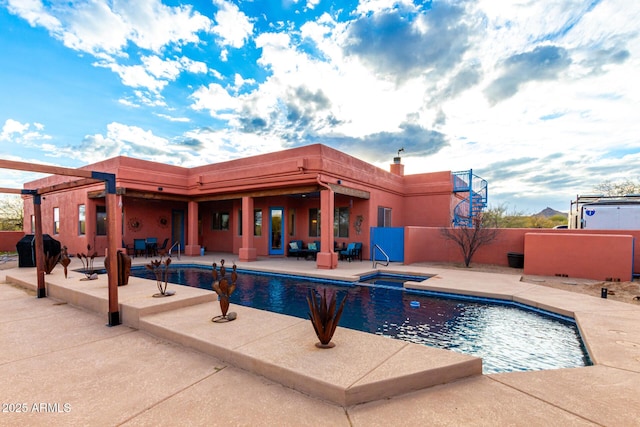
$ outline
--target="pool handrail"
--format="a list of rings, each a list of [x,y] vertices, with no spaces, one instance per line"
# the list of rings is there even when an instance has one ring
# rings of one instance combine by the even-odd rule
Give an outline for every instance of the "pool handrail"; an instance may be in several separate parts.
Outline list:
[[[390,261],[389,257],[383,249],[377,244],[375,244],[372,250],[372,254],[373,268],[376,268],[377,264],[382,262],[380,262],[376,261],[375,257],[375,253],[376,249],[378,249],[386,259],[386,264],[385,262],[384,266],[388,266]]]
[[[180,260],[180,243],[181,242],[177,241],[175,242],[174,242],[168,251],[168,256],[171,257],[172,250],[177,247],[177,259]]]

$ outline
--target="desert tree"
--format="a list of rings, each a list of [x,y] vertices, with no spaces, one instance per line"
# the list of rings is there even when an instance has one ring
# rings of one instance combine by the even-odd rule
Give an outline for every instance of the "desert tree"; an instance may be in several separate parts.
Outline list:
[[[628,179],[621,181],[616,181],[606,180],[594,186],[593,189],[598,193],[600,193],[606,196],[622,196],[632,194],[640,194],[640,182],[635,181]]]
[[[484,218],[480,215],[472,218],[471,224],[464,225],[460,225],[456,227],[441,227],[440,232],[443,237],[454,242],[458,246],[462,253],[465,266],[469,267],[473,257],[478,249],[492,242],[498,237],[499,229],[495,227],[494,218]]]
[[[23,228],[23,220],[24,216],[23,211],[23,201],[20,196],[12,195],[0,195],[0,230],[11,231],[21,231]]]

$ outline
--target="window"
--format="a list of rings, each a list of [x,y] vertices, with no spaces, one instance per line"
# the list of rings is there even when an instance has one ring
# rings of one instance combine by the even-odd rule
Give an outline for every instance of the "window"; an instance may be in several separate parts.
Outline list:
[[[107,235],[107,223],[106,206],[96,206],[96,235]]]
[[[380,227],[391,227],[391,208],[379,207],[378,208],[378,222],[377,226]]]
[[[81,235],[85,235],[86,233],[86,228],[85,230],[86,222],[85,209],[86,209],[84,204],[82,204],[78,206],[78,234]]]
[[[320,210],[316,208],[311,208],[313,209],[309,209],[309,237],[320,237]]]
[[[31,215],[31,234],[34,234],[35,232],[35,215]]]
[[[289,236],[295,236],[295,209],[290,209],[289,212]]]
[[[229,212],[213,212],[212,226],[212,230],[229,230]]]
[[[240,209],[238,212],[238,235],[242,237],[243,231],[242,225],[243,221],[242,214],[242,210]]]
[[[53,210],[53,222],[54,220],[53,227],[53,233],[55,234],[59,234],[60,230],[60,222],[59,209],[60,208],[56,207]]]
[[[254,210],[254,236],[261,236],[262,234],[262,211],[258,209],[259,210]]]
[[[334,237],[349,238],[349,207],[342,207],[340,208],[335,208],[334,215]]]

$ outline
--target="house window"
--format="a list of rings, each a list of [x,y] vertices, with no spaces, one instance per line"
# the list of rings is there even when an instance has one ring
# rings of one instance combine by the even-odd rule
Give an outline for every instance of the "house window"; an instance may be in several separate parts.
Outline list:
[[[85,217],[86,212],[85,210],[86,208],[84,204],[82,204],[78,206],[78,234],[81,235],[85,235],[86,233],[86,215]]]
[[[213,212],[212,230],[229,230],[229,212]]]
[[[334,215],[334,237],[349,238],[349,207],[342,207],[340,208],[335,208]]]
[[[257,209],[259,210],[254,210],[254,236],[261,236],[262,234],[262,210]]]
[[[35,215],[31,215],[31,234],[34,234],[35,232]]]
[[[96,206],[96,235],[107,235],[107,221],[106,206]]]
[[[391,208],[379,207],[378,208],[378,217],[377,226],[380,227],[391,227]]]
[[[309,209],[309,237],[320,237],[320,209],[314,208]]]
[[[53,221],[54,219],[53,228],[53,233],[55,234],[59,234],[60,230],[60,224],[59,209],[60,208],[56,207],[53,210]]]
[[[242,236],[243,230],[242,226],[243,222],[242,216],[242,212],[241,208],[238,212],[238,235],[241,236]]]
[[[289,236],[295,236],[295,209],[290,209],[289,212]]]

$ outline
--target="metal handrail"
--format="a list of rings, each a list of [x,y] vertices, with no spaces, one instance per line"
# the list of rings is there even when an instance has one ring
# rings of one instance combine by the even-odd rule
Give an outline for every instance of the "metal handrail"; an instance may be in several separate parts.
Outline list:
[[[390,259],[389,257],[383,249],[377,244],[375,244],[372,253],[373,268],[377,268],[376,267],[379,262],[375,260],[375,250],[377,249],[383,254],[386,259],[386,263],[383,265],[387,266],[389,265]]]
[[[173,248],[177,247],[177,257],[179,261],[180,259],[180,250],[181,248],[180,243],[178,240],[177,242],[173,243],[168,252],[169,257],[171,257],[171,255]]]

